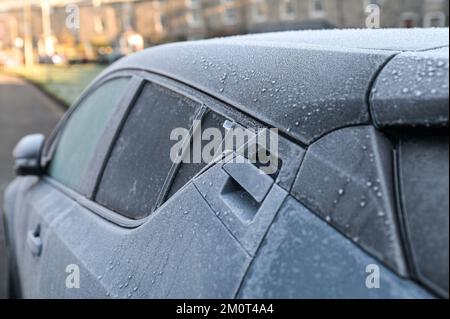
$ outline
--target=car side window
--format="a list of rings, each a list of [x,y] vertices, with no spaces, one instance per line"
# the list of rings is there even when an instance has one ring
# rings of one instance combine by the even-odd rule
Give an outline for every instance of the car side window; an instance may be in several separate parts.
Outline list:
[[[105,129],[117,106],[121,96],[125,91],[129,82],[129,78],[122,77],[110,80],[106,82],[96,89],[82,101],[70,116],[62,132],[53,157],[49,167],[49,175],[61,183],[77,191],[82,193],[82,183],[83,177],[88,169],[90,161],[95,153],[96,147]]]
[[[144,87],[129,115],[121,131],[107,164],[97,191],[96,202],[120,214],[133,219],[140,219],[149,215],[156,207],[162,189],[174,164],[170,157],[171,148],[177,141],[170,141],[171,131],[176,128],[190,129],[194,119],[200,108],[200,104],[152,83],[148,83]]]
[[[208,164],[203,158],[199,161],[193,159],[194,149],[194,140],[197,140],[196,143],[201,146],[200,150],[205,150],[205,145],[209,145],[208,149],[211,153],[218,149],[222,143],[222,139],[218,139],[208,133],[208,129],[213,128],[218,129],[221,133],[221,137],[225,137],[225,130],[223,125],[226,120],[226,118],[210,110],[203,116],[201,123],[201,129],[199,130],[200,134],[194,134],[190,142],[190,151],[185,154],[189,154],[189,156],[184,156],[182,161],[179,165],[176,175],[172,183],[168,193],[167,199],[171,197],[188,182]],[[214,154],[207,154],[208,158],[214,157]]]
[[[423,135],[409,136],[401,139],[399,147],[399,171],[402,203],[407,233],[411,248],[413,260],[420,280],[448,297],[449,281],[448,273],[449,269],[449,199],[448,195],[449,185],[449,164],[449,138],[447,134],[440,136],[435,134],[427,136]]]

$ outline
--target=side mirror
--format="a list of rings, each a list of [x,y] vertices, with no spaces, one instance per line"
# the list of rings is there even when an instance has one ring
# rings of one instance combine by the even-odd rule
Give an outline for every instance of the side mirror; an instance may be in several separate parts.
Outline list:
[[[20,176],[29,175],[35,175],[37,176],[42,175],[43,171],[40,161],[41,154],[44,144],[45,137],[41,134],[32,134],[24,137],[20,140],[14,149],[13,155],[15,162],[15,167],[14,167],[16,174]]]

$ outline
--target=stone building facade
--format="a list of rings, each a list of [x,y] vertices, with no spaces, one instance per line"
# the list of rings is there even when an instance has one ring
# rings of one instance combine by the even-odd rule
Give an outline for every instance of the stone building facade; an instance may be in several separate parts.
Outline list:
[[[120,38],[125,32],[134,32],[142,35],[146,46],[173,41],[196,39],[249,33],[288,30],[336,28],[366,28],[367,5],[376,4],[380,9],[380,27],[396,27],[449,26],[449,1],[445,0],[47,0],[52,3],[51,16],[51,23],[54,36],[60,42],[67,42],[117,45]],[[23,35],[23,12],[17,0],[0,0],[0,48],[12,46],[15,38]],[[79,9],[80,28],[70,30],[66,25],[68,3],[75,3]],[[32,7],[33,13],[32,29],[33,33],[33,41],[37,43],[42,36],[42,18],[39,6]]]

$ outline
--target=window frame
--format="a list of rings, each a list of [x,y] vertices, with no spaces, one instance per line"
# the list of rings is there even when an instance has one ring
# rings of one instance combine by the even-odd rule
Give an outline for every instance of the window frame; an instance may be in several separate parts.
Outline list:
[[[432,11],[434,12],[429,12],[424,15],[423,22],[423,26],[428,28],[431,27],[445,27],[446,23],[446,16],[444,12],[440,11]],[[440,23],[440,25],[438,26],[433,26],[432,23],[433,19],[438,19]]]
[[[103,77],[96,81],[88,87],[68,110],[52,132],[46,141],[43,152],[41,156],[41,164],[45,171],[45,179],[54,181],[59,184],[72,191],[78,193],[78,192],[65,185],[55,180],[52,176],[48,175],[48,169],[53,158],[61,137],[70,118],[89,96],[106,83],[113,80],[123,78],[129,78],[129,82],[125,91],[121,96],[115,107],[117,107],[116,111],[106,124],[107,129],[103,133],[99,144],[104,146],[99,153],[102,158],[95,160],[91,157],[90,162],[89,169],[85,174],[89,177],[80,186],[87,198],[92,198],[99,173],[105,161],[105,157],[112,142],[115,136],[118,126],[123,119],[124,115],[133,103],[135,94],[142,84],[142,79],[129,72],[114,72]]]
[[[297,10],[297,5],[294,1],[290,0],[281,0],[279,3],[280,18],[284,21],[292,21],[297,19],[298,9]],[[293,12],[288,12],[288,9],[289,5],[292,5]]]
[[[127,111],[120,118],[120,126],[115,131],[113,139],[108,143],[109,149],[109,153],[103,158],[101,168],[95,178],[95,182],[96,188],[100,183],[105,169],[114,146],[120,134],[121,128],[125,123],[129,112],[134,104],[146,82],[151,82],[173,92],[200,104],[200,110],[197,115],[201,114],[200,120],[210,110],[228,119],[245,127],[254,128],[265,126],[261,122],[229,105],[226,101],[222,101],[215,97],[203,92],[199,89],[177,81],[162,75],[140,69],[122,69],[106,75],[91,85],[80,97],[66,114],[61,121],[55,130],[56,135],[50,145],[57,144],[57,139],[71,113],[78,107],[84,98],[103,83],[114,78],[127,76],[139,80],[139,84],[128,90],[126,95],[131,97],[128,102],[126,107]],[[49,176],[43,176],[43,182],[47,183],[60,191],[91,212],[103,219],[120,227],[127,229],[134,229],[144,224],[154,216],[167,202],[167,196],[175,178],[180,164],[173,164],[171,169],[166,179],[166,184],[163,186],[164,190],[158,198],[158,204],[152,213],[145,217],[140,219],[132,219],[110,209],[105,207],[94,201],[97,190],[94,188],[91,196],[84,196],[72,189],[66,186]],[[212,165],[208,165],[195,176],[201,175]],[[119,116],[114,116],[115,120],[119,120]],[[177,191],[181,191],[184,186]]]
[[[326,2],[322,0],[309,0],[309,14],[310,18],[315,19],[322,19],[326,17],[327,13]],[[322,10],[317,10],[316,5],[318,1],[320,1],[322,8]]]

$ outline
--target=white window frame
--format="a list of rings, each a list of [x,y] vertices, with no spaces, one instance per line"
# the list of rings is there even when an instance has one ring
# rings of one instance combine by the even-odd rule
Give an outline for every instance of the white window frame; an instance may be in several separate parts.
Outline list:
[[[202,13],[202,11],[197,9],[196,10],[192,10],[187,13],[186,18],[187,23],[190,27],[194,28],[198,28],[203,27],[204,23]],[[198,20],[194,19],[195,14],[198,14],[199,19]]]
[[[325,18],[326,16],[326,2],[325,0],[309,0],[309,5],[310,17],[314,19]],[[323,10],[318,11],[317,9],[316,11],[316,2],[320,2],[319,1],[322,3]]]
[[[283,20],[295,20],[297,16],[297,9],[293,0],[280,0],[279,6],[280,18]],[[289,4],[293,6],[294,10],[293,14],[292,12],[288,13],[287,10],[287,5],[289,5]]]
[[[266,22],[268,18],[267,13],[267,3],[263,0],[253,0],[251,3],[251,13],[252,21],[257,23]],[[264,10],[264,14],[262,15],[259,14],[259,7],[260,7],[262,6]]]
[[[433,27],[431,23],[433,19],[439,18],[437,19],[440,21],[440,25],[436,27],[445,27],[446,25],[446,17],[445,13],[438,11],[435,12],[429,12],[424,15],[424,19],[423,24],[424,27]]]

